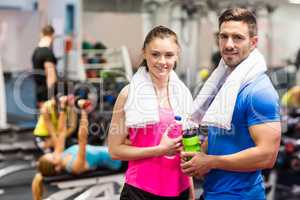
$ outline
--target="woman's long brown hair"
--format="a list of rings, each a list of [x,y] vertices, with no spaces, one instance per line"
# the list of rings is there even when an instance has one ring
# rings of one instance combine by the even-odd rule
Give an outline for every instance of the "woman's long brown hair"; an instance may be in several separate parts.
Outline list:
[[[43,192],[43,186],[42,182],[43,180],[43,176],[39,173],[37,173],[34,178],[32,182],[32,194],[33,200],[42,200]]]

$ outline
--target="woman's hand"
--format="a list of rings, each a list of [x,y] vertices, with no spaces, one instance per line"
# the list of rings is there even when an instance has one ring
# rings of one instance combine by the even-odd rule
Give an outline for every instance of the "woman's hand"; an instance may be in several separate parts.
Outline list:
[[[190,188],[189,191],[189,196],[188,200],[196,200],[194,188]]]
[[[67,105],[68,100],[68,96],[63,96],[59,97],[60,108],[63,109],[65,109]]]
[[[84,99],[80,99],[78,102],[78,107],[81,109],[85,110],[89,110],[92,106],[92,102],[90,100]]]
[[[159,146],[160,147],[162,151],[162,155],[165,155],[170,156],[174,155],[182,150],[182,136],[181,136],[174,138],[170,138],[168,135],[169,133],[173,128],[175,126],[171,125],[166,130],[162,135],[162,137]]]

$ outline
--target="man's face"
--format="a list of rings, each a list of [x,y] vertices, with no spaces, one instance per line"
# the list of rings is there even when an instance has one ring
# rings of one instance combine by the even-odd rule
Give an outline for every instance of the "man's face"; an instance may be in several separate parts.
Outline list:
[[[257,36],[250,37],[249,33],[249,29],[247,24],[241,21],[226,21],[228,22],[223,22],[220,27],[219,38],[219,46],[222,57],[224,61],[229,67],[233,69],[234,68],[239,64],[246,58],[248,57],[251,51],[255,48],[256,48],[257,42]]]

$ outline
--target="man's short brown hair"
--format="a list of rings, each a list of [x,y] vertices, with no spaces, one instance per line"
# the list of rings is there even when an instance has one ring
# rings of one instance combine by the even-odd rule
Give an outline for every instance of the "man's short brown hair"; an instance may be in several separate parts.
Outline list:
[[[219,30],[223,22],[232,21],[241,21],[247,24],[248,26],[250,38],[257,35],[257,26],[256,17],[253,12],[245,8],[241,8],[237,7],[239,8],[234,8],[228,9],[223,12],[219,18]]]
[[[55,32],[54,28],[50,25],[48,25],[44,27],[43,26],[42,33],[44,36],[53,36]]]

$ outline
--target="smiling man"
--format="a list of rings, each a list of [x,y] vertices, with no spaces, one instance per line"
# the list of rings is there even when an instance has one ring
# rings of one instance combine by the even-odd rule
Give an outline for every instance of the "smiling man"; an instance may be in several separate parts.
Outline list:
[[[218,113],[218,107],[222,107],[223,104],[229,106],[233,105],[230,127],[214,125],[208,123],[208,139],[203,146],[203,152],[199,153],[182,152],[182,163],[181,165],[183,172],[191,176],[204,176],[205,180],[204,187],[204,200],[265,200],[265,194],[261,169],[272,168],[275,162],[279,147],[281,130],[280,123],[278,96],[268,77],[265,73],[267,68],[263,57],[256,48],[258,40],[256,18],[253,13],[246,9],[242,8],[233,8],[225,11],[219,18],[219,46],[222,58],[220,64],[212,75],[220,73],[222,66],[228,75],[223,84],[219,89],[221,92],[220,96],[225,98],[218,98],[218,93],[209,106],[213,106],[215,101],[219,100],[218,104],[214,110],[215,115],[204,116],[200,123],[205,122],[206,119],[214,120],[214,118],[222,119],[221,115],[226,115],[226,113]],[[234,101],[226,104],[227,96],[237,95]],[[231,87],[223,87],[224,85],[231,86],[237,82],[239,83],[235,94]],[[197,98],[203,98],[200,93]],[[188,157],[193,157],[188,161],[186,161]],[[249,74],[253,75],[249,79]]]

